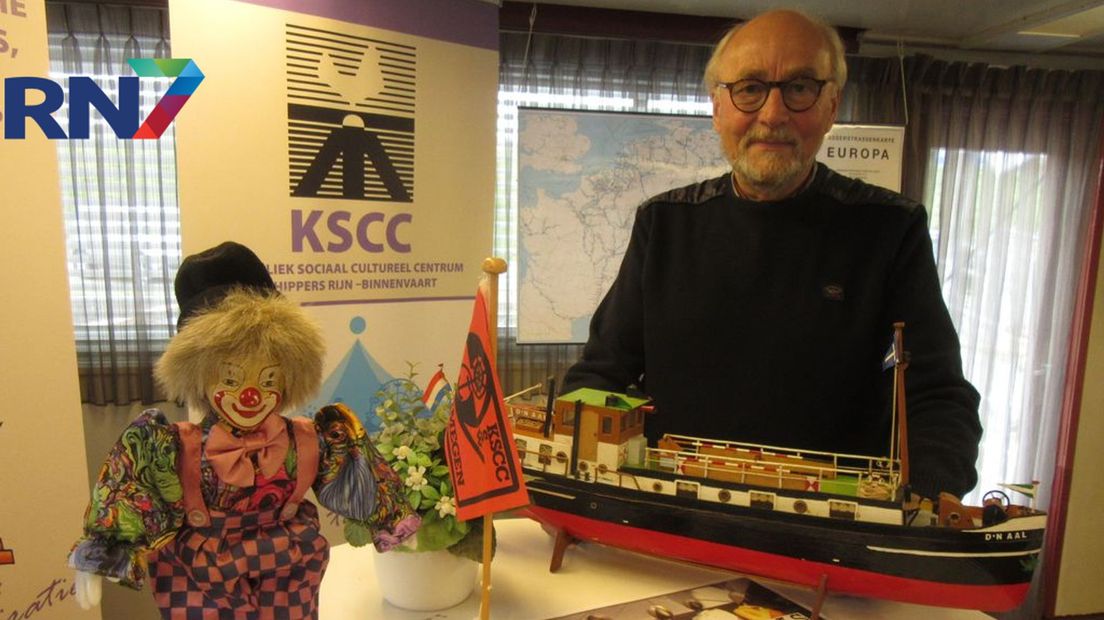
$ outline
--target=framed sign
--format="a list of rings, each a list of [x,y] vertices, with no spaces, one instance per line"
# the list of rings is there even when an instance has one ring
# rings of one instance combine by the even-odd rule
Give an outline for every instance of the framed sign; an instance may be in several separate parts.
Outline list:
[[[902,183],[904,126],[884,126],[837,124],[828,132],[816,159],[843,175],[859,179],[869,183],[899,192]]]

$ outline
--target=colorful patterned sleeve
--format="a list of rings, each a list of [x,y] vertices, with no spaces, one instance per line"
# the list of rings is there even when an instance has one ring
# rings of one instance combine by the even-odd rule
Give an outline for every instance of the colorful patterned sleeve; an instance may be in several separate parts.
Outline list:
[[[414,534],[420,524],[420,518],[413,510],[406,499],[402,483],[399,477],[378,452],[354,413],[342,404],[334,404],[322,408],[315,416],[321,447],[319,474],[314,489],[321,504],[345,518],[347,535],[366,528],[376,549],[382,552],[389,550]],[[363,545],[368,541],[354,535],[348,536],[350,544]]]
[[[84,535],[73,548],[69,557],[69,566],[77,570],[101,575],[135,589],[140,589],[146,575],[146,554],[168,542],[183,523],[182,488],[176,469],[178,449],[177,435],[160,410],[150,409],[145,411],[127,427],[109,453],[92,491],[91,501],[85,513]]]

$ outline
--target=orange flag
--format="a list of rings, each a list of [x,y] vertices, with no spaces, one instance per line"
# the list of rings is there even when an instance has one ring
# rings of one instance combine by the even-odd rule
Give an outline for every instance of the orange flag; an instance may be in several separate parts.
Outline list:
[[[487,303],[481,287],[477,292],[473,313],[449,423],[445,431],[444,444],[457,504],[457,519],[464,520],[524,505],[529,503],[510,423],[507,418],[495,364],[495,354],[490,347]]]

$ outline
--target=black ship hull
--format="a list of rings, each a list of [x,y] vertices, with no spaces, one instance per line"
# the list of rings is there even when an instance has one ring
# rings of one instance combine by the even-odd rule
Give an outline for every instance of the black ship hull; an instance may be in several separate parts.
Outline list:
[[[964,530],[942,527],[917,527],[802,515],[717,503],[580,480],[526,470],[532,505],[526,510],[534,518],[582,540],[590,540],[658,556],[669,557],[815,587],[825,578],[828,591],[929,605],[997,611],[1018,607],[1025,597],[1043,540],[1044,515],[1016,517],[998,525]]]

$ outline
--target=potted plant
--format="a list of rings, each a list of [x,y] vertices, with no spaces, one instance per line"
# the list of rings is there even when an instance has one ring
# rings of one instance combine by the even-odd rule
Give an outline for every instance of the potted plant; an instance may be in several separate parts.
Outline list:
[[[416,610],[442,609],[463,602],[474,588],[477,563],[482,559],[482,519],[476,519],[466,522],[457,520],[455,498],[441,439],[448,422],[453,398],[449,387],[428,407],[423,401],[423,389],[413,382],[417,374],[412,364],[407,378],[388,381],[377,393],[375,414],[380,419],[380,430],[372,437],[379,451],[404,482],[408,499],[423,520],[416,535],[390,553],[376,555],[376,571],[384,598],[396,606]],[[351,542],[367,533],[358,532],[356,525],[346,520],[346,536]]]

